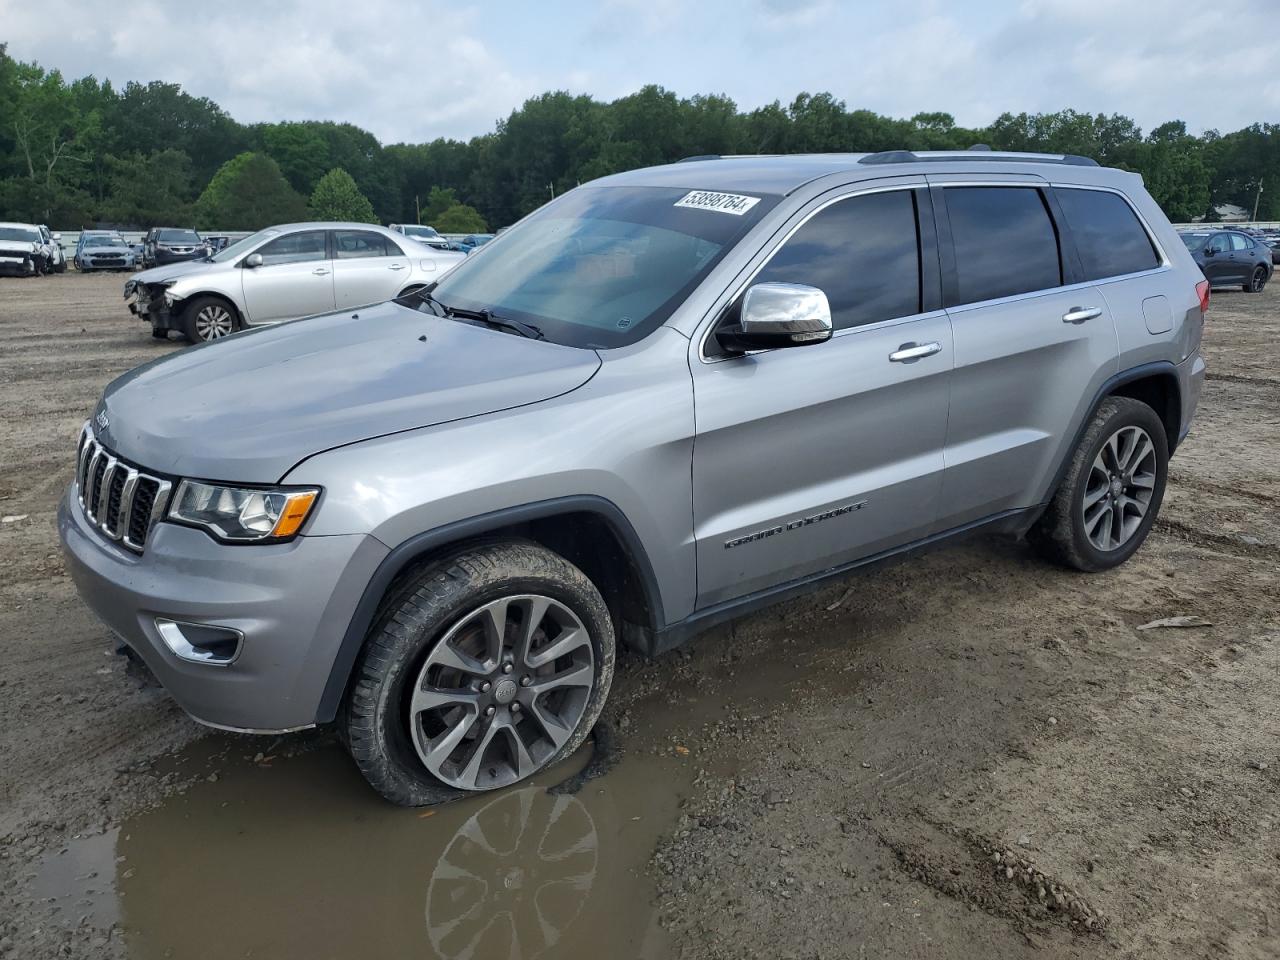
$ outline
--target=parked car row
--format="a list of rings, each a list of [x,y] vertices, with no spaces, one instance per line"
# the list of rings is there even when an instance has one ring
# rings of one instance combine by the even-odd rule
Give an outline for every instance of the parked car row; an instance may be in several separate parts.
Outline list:
[[[388,229],[402,234],[433,248],[468,253],[491,240],[495,234],[470,234],[457,239],[450,239],[443,236],[431,226],[410,224],[390,224]]]
[[[46,224],[0,223],[0,270],[27,276],[65,271],[68,265],[60,243],[61,235],[50,231]]]

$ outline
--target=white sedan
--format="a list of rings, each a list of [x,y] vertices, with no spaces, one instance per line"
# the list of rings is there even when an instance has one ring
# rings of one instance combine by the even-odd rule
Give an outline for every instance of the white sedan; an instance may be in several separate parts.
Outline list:
[[[319,222],[282,225],[263,229],[205,259],[157,267],[132,276],[123,290],[131,311],[151,325],[154,337],[165,338],[175,329],[194,342],[215,340],[241,329],[382,302],[427,286],[464,258],[465,254],[426,247],[402,234],[371,224]]]

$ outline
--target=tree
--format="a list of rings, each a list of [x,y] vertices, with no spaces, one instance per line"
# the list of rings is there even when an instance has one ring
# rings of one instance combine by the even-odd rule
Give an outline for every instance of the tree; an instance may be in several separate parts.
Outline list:
[[[446,210],[434,220],[433,225],[440,233],[461,233],[466,234],[487,232],[487,225],[484,219],[474,207],[462,204],[456,204]]]
[[[103,205],[104,218],[110,221],[145,228],[162,225],[186,225],[191,223],[194,215],[192,201],[193,163],[188,155],[176,149],[167,149],[144,157],[138,154],[131,154],[125,158],[107,157],[112,170],[110,199]]]
[[[340,168],[334,168],[324,175],[318,182],[311,196],[310,203],[312,215],[319,220],[348,221],[370,223],[378,222],[371,203],[359,190],[355,182],[347,172]]]
[[[269,225],[305,219],[307,213],[306,202],[284,179],[277,164],[271,158],[259,153],[245,152],[233,158],[222,165],[199,197],[196,206],[197,219],[202,229],[257,230]]]
[[[434,225],[434,221],[444,214],[449,209],[460,203],[453,188],[444,188],[434,185],[430,190],[426,202],[421,209],[422,222]]]

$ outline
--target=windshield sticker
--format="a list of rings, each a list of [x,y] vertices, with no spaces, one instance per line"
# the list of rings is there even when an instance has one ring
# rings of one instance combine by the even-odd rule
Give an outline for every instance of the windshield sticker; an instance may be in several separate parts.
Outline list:
[[[707,191],[691,191],[673,205],[677,207],[684,207],[708,210],[741,216],[759,202],[759,198],[747,196]]]

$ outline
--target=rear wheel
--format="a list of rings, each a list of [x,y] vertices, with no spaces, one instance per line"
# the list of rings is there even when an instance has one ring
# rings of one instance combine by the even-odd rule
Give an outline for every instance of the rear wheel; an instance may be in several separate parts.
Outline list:
[[[1266,267],[1259,265],[1254,271],[1251,277],[1250,282],[1244,285],[1244,291],[1254,293],[1261,293],[1264,289],[1268,278]]]
[[[615,643],[611,619],[599,592],[585,574],[562,557],[536,544],[516,541],[483,546],[430,566],[390,597],[357,662],[342,725],[351,755],[370,784],[392,803],[413,806],[441,802],[469,793],[497,789],[524,780],[567,756],[582,743],[602,710],[613,675]]]
[[[187,339],[193,343],[208,342],[225,337],[239,329],[239,321],[234,309],[226,302],[215,297],[198,297],[187,306],[182,315],[182,330]]]
[[[1093,572],[1113,568],[1128,559],[1145,540],[1158,513],[1167,480],[1168,446],[1164,425],[1151,407],[1132,398],[1109,397],[1100,404],[1071,457],[1066,475],[1042,517],[1029,532],[1028,539],[1047,558],[1080,571]]]

